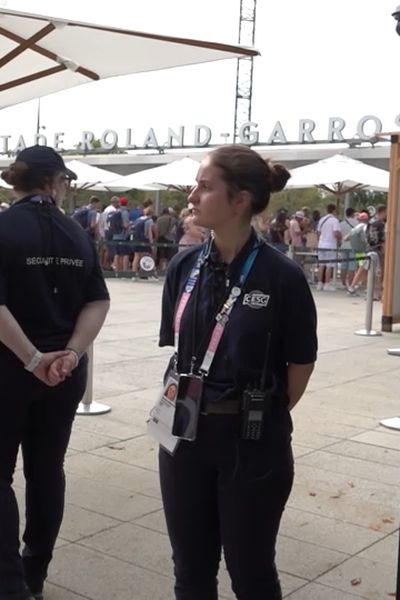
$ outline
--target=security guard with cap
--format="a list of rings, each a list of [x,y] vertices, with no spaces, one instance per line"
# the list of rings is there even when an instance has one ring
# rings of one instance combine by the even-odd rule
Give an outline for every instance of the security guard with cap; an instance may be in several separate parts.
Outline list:
[[[176,347],[166,375],[166,386],[176,381],[177,390],[171,440],[161,446],[159,455],[162,496],[173,554],[176,600],[214,600],[218,599],[217,576],[222,547],[235,596],[240,600],[280,600],[282,595],[275,563],[275,545],[280,521],[293,481],[290,410],[295,406],[304,392],[315,362],[317,346],[315,305],[303,273],[294,262],[258,238],[251,226],[251,217],[266,208],[271,192],[281,190],[290,176],[282,165],[273,165],[246,146],[227,145],[210,153],[200,166],[196,185],[189,198],[193,204],[194,224],[213,230],[212,241],[180,253],[171,262],[164,287],[160,344]]]
[[[77,406],[85,391],[87,364],[85,351],[95,338],[103,323],[109,307],[109,297],[98,262],[94,245],[82,228],[59,210],[69,179],[76,179],[76,175],[66,167],[60,155],[50,147],[34,146],[20,152],[13,164],[0,175],[14,188],[16,200],[8,210],[0,214],[0,371],[1,375],[0,464],[0,600],[39,600],[42,596],[43,586],[63,515],[65,481],[63,463]],[[20,445],[22,449],[26,487],[26,524],[23,536],[24,544],[21,557],[19,550],[19,523],[17,503],[11,486],[18,452]]]

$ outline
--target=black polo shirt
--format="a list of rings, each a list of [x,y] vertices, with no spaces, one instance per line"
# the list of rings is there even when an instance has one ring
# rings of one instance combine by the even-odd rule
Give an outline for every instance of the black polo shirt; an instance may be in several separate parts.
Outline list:
[[[215,317],[227,297],[231,286],[237,284],[243,266],[254,245],[258,243],[259,251],[241,294],[232,311],[205,384],[204,392],[206,401],[220,401],[225,397],[233,397],[248,384],[258,384],[265,360],[267,340],[270,333],[270,347],[268,359],[268,370],[275,374],[278,385],[276,395],[287,404],[287,363],[303,364],[312,363],[316,360],[317,346],[315,305],[307,282],[301,269],[283,254],[256,237],[253,231],[248,241],[230,265],[222,264],[216,251],[212,249],[201,271],[201,275],[182,317],[178,363],[179,372],[189,372],[193,345],[197,359],[196,366],[200,367],[215,321]],[[160,346],[174,345],[174,315],[186,282],[203,246],[198,246],[184,251],[174,257],[169,266],[163,294]],[[197,304],[197,315],[194,320],[194,308]]]
[[[92,301],[109,299],[109,295],[99,265],[94,244],[80,226],[70,218],[66,216],[51,202],[46,201],[42,203],[32,201],[33,197],[28,197],[17,202],[0,215],[0,305],[6,305],[31,341],[41,350],[62,349],[68,341],[74,328],[77,317],[84,304]],[[4,346],[0,344],[0,353],[9,352]]]

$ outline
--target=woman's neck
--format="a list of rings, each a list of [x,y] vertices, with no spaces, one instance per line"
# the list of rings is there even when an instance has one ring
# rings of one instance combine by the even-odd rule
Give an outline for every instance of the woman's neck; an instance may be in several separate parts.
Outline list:
[[[251,232],[251,224],[246,222],[245,224],[239,224],[233,228],[231,224],[227,228],[221,227],[213,231],[214,243],[220,255],[222,261],[228,264],[232,262],[235,257],[240,251],[249,239]]]

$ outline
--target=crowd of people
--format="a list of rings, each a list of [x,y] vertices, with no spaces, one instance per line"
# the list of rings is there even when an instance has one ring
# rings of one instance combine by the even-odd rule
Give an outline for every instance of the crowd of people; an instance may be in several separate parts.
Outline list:
[[[170,260],[175,253],[189,246],[201,244],[206,238],[207,234],[204,228],[193,225],[192,207],[189,205],[181,211],[171,207],[165,207],[157,217],[152,200],[145,200],[141,206],[129,207],[128,199],[124,197],[113,196],[107,206],[101,211],[100,201],[95,195],[89,199],[88,205],[81,207],[73,213],[72,218],[76,220],[98,244],[100,263],[104,270],[112,270],[116,272],[131,272],[134,278],[140,270],[140,262],[143,256],[151,256],[154,260],[157,271],[164,273]]]
[[[254,216],[252,223],[259,236],[303,265],[310,284],[315,284],[317,291],[333,292],[337,289],[333,278],[339,273],[342,286],[352,295],[356,295],[365,283],[369,262],[364,255],[374,250],[378,255],[378,265],[374,293],[375,300],[381,300],[384,258],[386,206],[378,206],[373,216],[366,209],[359,212],[349,206],[344,212],[343,220],[338,218],[336,203],[329,203],[326,208],[326,214],[322,216],[319,210],[311,210],[306,206],[292,214],[281,208],[274,217],[262,214]],[[130,207],[126,197],[113,196],[107,206],[101,210],[101,202],[96,196],[92,196],[87,205],[76,210],[72,216],[98,244],[100,264],[105,271],[131,273],[133,278],[139,275],[141,257],[150,256],[154,259],[155,272],[165,273],[169,262],[174,255],[187,247],[199,245],[208,237],[208,230],[193,223],[193,205],[189,202],[187,207],[181,210],[170,207],[163,208],[157,217],[152,200],[146,199],[141,206]],[[308,255],[313,257],[313,263],[307,269],[304,258]]]
[[[345,208],[343,219],[339,220],[336,203],[329,203],[326,208],[326,214],[321,216],[320,210],[311,211],[307,206],[291,215],[284,209],[279,210],[272,220],[262,217],[255,220],[254,225],[259,234],[272,244],[304,264],[305,256],[309,255],[315,259],[308,271],[309,282],[316,285],[317,291],[332,292],[337,290],[334,280],[335,273],[339,273],[342,286],[352,295],[358,294],[361,287],[365,284],[369,263],[365,257],[370,252],[377,252],[377,265],[374,289],[374,300],[381,300],[382,292],[386,226],[386,206],[382,205],[377,206],[373,214],[365,210],[358,212],[352,207]]]

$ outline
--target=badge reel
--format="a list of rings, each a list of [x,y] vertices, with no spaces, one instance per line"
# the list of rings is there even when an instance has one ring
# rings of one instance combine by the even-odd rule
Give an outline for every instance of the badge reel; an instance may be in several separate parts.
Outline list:
[[[189,441],[193,441],[196,439],[198,422],[200,412],[203,389],[203,377],[192,373],[190,374],[180,374],[175,404],[175,411],[172,429],[172,434],[181,439]]]

